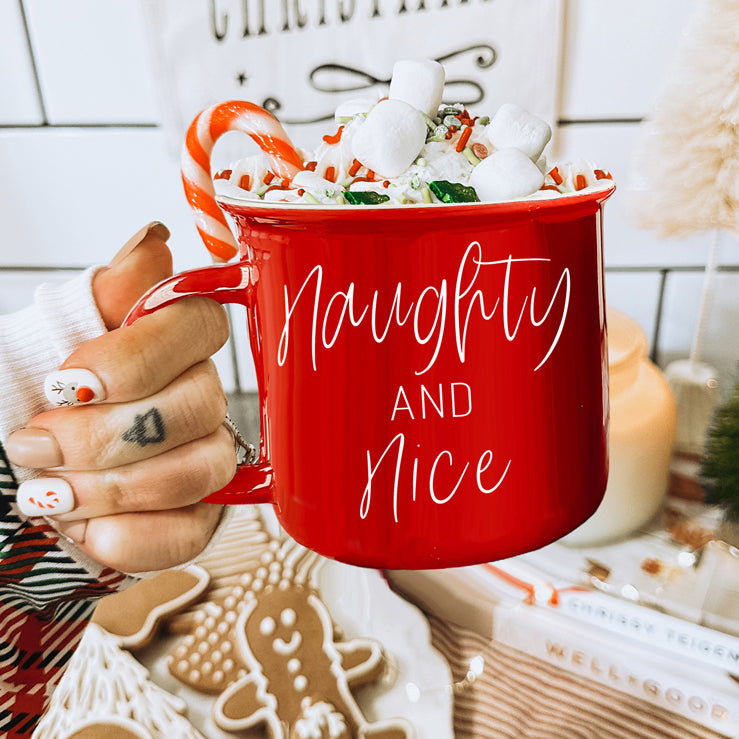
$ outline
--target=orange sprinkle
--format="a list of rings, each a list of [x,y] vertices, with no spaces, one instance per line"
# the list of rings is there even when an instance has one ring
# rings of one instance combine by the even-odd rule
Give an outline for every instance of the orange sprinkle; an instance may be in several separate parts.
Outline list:
[[[248,174],[241,175],[239,182],[239,187],[248,191],[250,187],[250,178]]]
[[[587,185],[585,176],[582,174],[578,174],[575,179],[575,190],[578,191],[584,189]]]
[[[334,166],[328,166],[325,171],[324,178],[331,182],[335,182],[336,176],[336,172]]]
[[[289,188],[286,185],[282,184],[277,184],[269,187],[265,190],[265,194],[270,191],[273,190],[284,190]]]
[[[554,167],[549,173],[549,174],[557,185],[563,184],[563,179],[559,172],[557,167]]]
[[[331,145],[336,144],[340,141],[344,129],[343,125],[338,128],[337,132],[333,135],[325,135],[322,137],[324,142]]]
[[[462,152],[466,145],[470,137],[473,129],[469,126],[463,129],[455,148],[457,152]]]
[[[458,128],[456,125],[453,124],[449,126],[449,132],[453,133],[452,134],[457,132]]]
[[[214,179],[228,179],[230,178],[232,174],[232,170],[230,169],[225,169],[215,174]]]
[[[368,169],[367,173],[367,177],[369,181],[374,181],[376,178],[376,173],[373,171]]]
[[[357,159],[354,159],[352,164],[347,173],[351,176],[353,176],[358,172],[362,165]]]
[[[305,169],[309,171],[315,171],[315,170],[317,166],[317,161],[310,161],[305,165]]]
[[[303,188],[297,190],[297,194],[300,198],[301,197],[304,195],[305,191]]]
[[[390,181],[388,180],[384,180],[383,183],[382,182],[384,188],[388,188],[390,185]]]
[[[600,169],[594,169],[594,173],[596,180],[609,179],[609,180],[613,179],[610,173]]]
[[[557,192],[559,192],[559,188],[557,186],[553,185],[544,185],[539,189],[542,190],[551,190]]]
[[[374,180],[373,178],[367,177],[356,177],[352,180],[352,184],[358,182],[373,182]]]
[[[265,174],[263,179],[264,183],[268,185],[274,180],[275,176],[271,171],[267,171]]]

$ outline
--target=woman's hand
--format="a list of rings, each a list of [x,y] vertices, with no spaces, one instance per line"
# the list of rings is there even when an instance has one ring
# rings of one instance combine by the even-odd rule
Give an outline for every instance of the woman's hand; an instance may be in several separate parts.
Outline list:
[[[6,440],[6,451],[12,463],[40,469],[40,477],[20,485],[18,503],[25,515],[46,516],[62,534],[74,540],[82,551],[103,564],[127,572],[158,570],[188,561],[204,549],[218,523],[222,507],[200,502],[205,496],[227,484],[237,468],[232,434],[223,424],[227,412],[226,399],[210,356],[221,347],[229,335],[225,310],[211,299],[189,298],[144,317],[129,327],[118,328],[128,311],[146,289],[171,274],[171,257],[165,242],[170,233],[160,224],[152,224],[133,237],[106,269],[97,272],[92,291],[109,332],[79,347],[46,382],[47,395],[61,406],[35,417]]]

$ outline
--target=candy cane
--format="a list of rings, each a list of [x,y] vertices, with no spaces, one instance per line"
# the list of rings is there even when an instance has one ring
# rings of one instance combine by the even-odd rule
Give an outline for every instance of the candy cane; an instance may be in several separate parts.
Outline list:
[[[230,101],[212,106],[203,111],[194,119],[187,132],[181,159],[181,170],[186,197],[194,213],[197,229],[206,246],[216,260],[226,261],[238,253],[238,247],[223,213],[216,202],[210,167],[211,152],[217,140],[227,131],[236,130],[246,133],[258,144],[269,160],[272,171],[279,177],[289,182],[296,173],[303,169],[303,163],[282,126],[269,112],[254,104],[243,101]]]

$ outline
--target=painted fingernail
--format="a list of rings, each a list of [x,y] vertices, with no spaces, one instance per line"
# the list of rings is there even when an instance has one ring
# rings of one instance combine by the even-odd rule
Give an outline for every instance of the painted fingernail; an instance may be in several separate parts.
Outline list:
[[[116,254],[110,263],[109,267],[114,267],[125,258],[150,235],[154,235],[162,240],[166,242],[170,237],[170,232],[166,225],[158,221],[153,221],[142,228],[132,236]]]
[[[53,372],[45,378],[44,391],[49,401],[59,406],[87,404],[104,400],[106,396],[105,390],[101,382],[94,373],[86,369],[78,368],[72,368]]]
[[[21,483],[17,492],[17,503],[22,513],[27,516],[54,516],[70,512],[75,506],[74,493],[68,482],[60,478],[37,478]]]
[[[35,468],[50,468],[57,467],[63,464],[63,454],[53,434],[43,429],[35,428],[24,428],[13,433],[5,440],[5,451],[9,460],[19,466]]]

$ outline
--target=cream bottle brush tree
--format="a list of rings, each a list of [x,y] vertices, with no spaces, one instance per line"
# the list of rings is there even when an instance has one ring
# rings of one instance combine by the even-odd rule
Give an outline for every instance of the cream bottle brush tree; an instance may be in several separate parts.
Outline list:
[[[627,196],[628,206],[638,226],[654,228],[661,237],[682,237],[704,231],[709,243],[699,310],[689,357],[672,363],[664,370],[679,403],[676,451],[700,456],[703,451],[707,426],[719,396],[716,370],[700,360],[703,339],[707,329],[707,315],[714,286],[722,231],[739,234],[739,3],[734,0],[698,0],[694,13],[684,31],[668,78],[644,127],[644,135],[632,162],[632,179]]]

